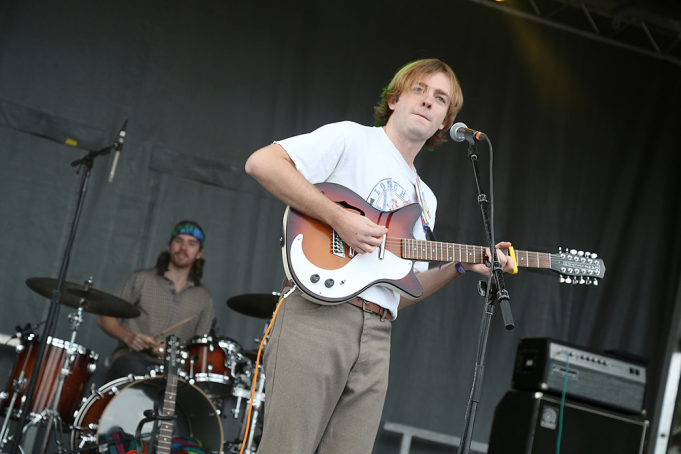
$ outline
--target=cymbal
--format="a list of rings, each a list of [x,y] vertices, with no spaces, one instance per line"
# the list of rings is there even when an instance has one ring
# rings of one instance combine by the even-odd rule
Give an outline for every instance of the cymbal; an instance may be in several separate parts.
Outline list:
[[[280,293],[274,293],[268,294],[246,294],[232,297],[227,300],[228,307],[244,315],[260,318],[267,319],[271,318],[280,297]]]
[[[115,317],[120,318],[132,318],[140,316],[140,312],[136,307],[124,300],[113,295],[97,289],[86,284],[81,284],[68,281],[64,281],[60,303],[73,308],[77,308],[82,307],[84,311],[95,314]],[[34,277],[26,280],[27,286],[37,293],[47,298],[51,298],[58,283],[57,279],[41,277]]]

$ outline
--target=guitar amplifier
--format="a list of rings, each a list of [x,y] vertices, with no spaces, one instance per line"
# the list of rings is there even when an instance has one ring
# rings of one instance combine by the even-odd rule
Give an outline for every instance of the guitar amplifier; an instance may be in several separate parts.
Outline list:
[[[632,413],[642,413],[646,384],[646,369],[643,365],[611,355],[596,352],[580,347],[546,338],[526,338],[519,341],[511,387],[521,390],[534,390],[561,395],[565,387],[567,374],[567,384],[566,395],[572,398]]]
[[[603,454],[607,453],[628,454],[642,454],[646,447],[646,438],[649,422],[640,415],[626,415],[622,413],[568,400],[562,402],[561,398],[534,391],[508,391],[496,408],[489,441],[488,454],[542,454],[559,452],[557,445],[560,438],[560,454]]]

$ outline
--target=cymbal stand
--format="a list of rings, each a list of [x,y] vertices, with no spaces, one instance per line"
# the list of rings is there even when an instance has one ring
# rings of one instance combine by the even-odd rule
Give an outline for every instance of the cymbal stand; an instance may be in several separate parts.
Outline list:
[[[24,370],[22,369],[18,378],[13,380],[12,387],[12,397],[9,404],[6,416],[3,423],[2,427],[0,430],[0,449],[4,447],[9,440],[7,436],[9,433],[9,422],[11,418],[11,413],[14,408],[16,402],[17,396],[22,395],[21,389],[25,386],[26,380],[24,374]]]
[[[23,431],[32,403],[47,344],[47,339],[55,330],[58,317],[62,290],[69,264],[76,233],[82,211],[94,160],[99,156],[107,155],[115,148],[113,144],[98,151],[91,151],[84,157],[72,162],[70,166],[77,167],[77,175],[83,170],[78,195],[78,199],[71,223],[68,239],[62,260],[56,287],[51,298],[46,324],[35,361],[35,365],[28,383],[28,387],[14,434],[11,445],[8,452],[12,454],[19,454]]]
[[[257,385],[257,389],[253,395],[252,401],[251,422],[248,432],[248,437],[243,454],[255,454],[257,450],[257,446],[253,449],[253,441],[255,434],[255,430],[258,423],[258,417],[265,399],[265,382],[266,378],[264,373],[262,364],[259,364],[257,370],[254,370],[254,374],[256,373],[259,378]],[[245,412],[244,416],[244,420],[240,436],[243,441],[244,434],[248,423],[248,416]],[[265,337],[262,341],[262,350],[263,352],[269,339]],[[267,328],[270,322],[266,322],[263,332],[263,337],[267,332]],[[260,339],[256,339],[256,342],[260,342]]]
[[[55,429],[55,441],[57,445],[57,452],[64,453],[62,434],[62,420],[58,411],[58,407],[66,378],[71,374],[70,368],[76,357],[77,350],[74,346],[77,332],[83,321],[83,306],[85,303],[85,299],[81,298],[77,312],[73,312],[68,315],[70,329],[72,332],[70,343],[66,349],[62,367],[59,376],[56,390],[52,402],[51,408],[42,411],[47,415],[47,429],[44,438],[41,453],[45,454],[47,450],[52,429]],[[85,283],[91,285],[92,283],[92,277]]]

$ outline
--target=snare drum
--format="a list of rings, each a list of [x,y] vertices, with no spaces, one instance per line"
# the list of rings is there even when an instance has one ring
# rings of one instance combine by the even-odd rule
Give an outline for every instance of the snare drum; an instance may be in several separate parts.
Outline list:
[[[185,375],[189,382],[198,385],[211,399],[218,399],[231,396],[231,391],[233,380],[245,359],[241,353],[241,347],[237,342],[223,337],[215,339],[210,335],[191,338],[185,346],[186,353],[185,364]]]
[[[163,401],[167,380],[163,377],[138,377],[128,376],[108,383],[92,393],[76,413],[74,426],[71,436],[71,450],[80,450],[96,443],[102,435],[122,431],[134,435],[141,420],[145,418],[144,411],[163,407]],[[205,452],[211,454],[218,454],[222,451],[223,437],[221,420],[212,401],[198,388],[179,378],[178,380],[173,437],[188,436],[202,441]],[[153,432],[153,422],[147,422],[142,429],[142,434]],[[92,453],[97,452],[93,445]]]
[[[58,385],[60,372],[64,364],[67,352],[71,354],[72,361],[69,367],[69,373],[64,382],[60,398],[57,407],[57,412],[63,421],[69,423],[73,422],[73,415],[86,392],[87,383],[95,370],[98,357],[96,353],[79,345],[54,338],[48,337],[40,373],[38,378],[30,411],[31,414],[38,414],[47,409],[52,408]],[[37,336],[32,335],[16,347],[17,354],[6,389],[7,398],[2,403],[2,408],[9,407],[13,391],[13,383],[20,378],[23,370],[23,383],[20,390],[24,395],[28,389],[28,381],[31,377],[40,345]],[[11,415],[16,418],[26,397],[22,395],[21,399],[16,399]]]

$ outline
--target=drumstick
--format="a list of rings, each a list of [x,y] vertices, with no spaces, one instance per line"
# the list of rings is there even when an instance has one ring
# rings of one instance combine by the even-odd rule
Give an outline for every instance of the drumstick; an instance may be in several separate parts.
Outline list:
[[[184,324],[197,317],[197,314],[194,314],[186,319],[160,332],[153,336],[152,335],[152,339],[156,340],[157,338],[162,336],[166,334],[176,328]]]

